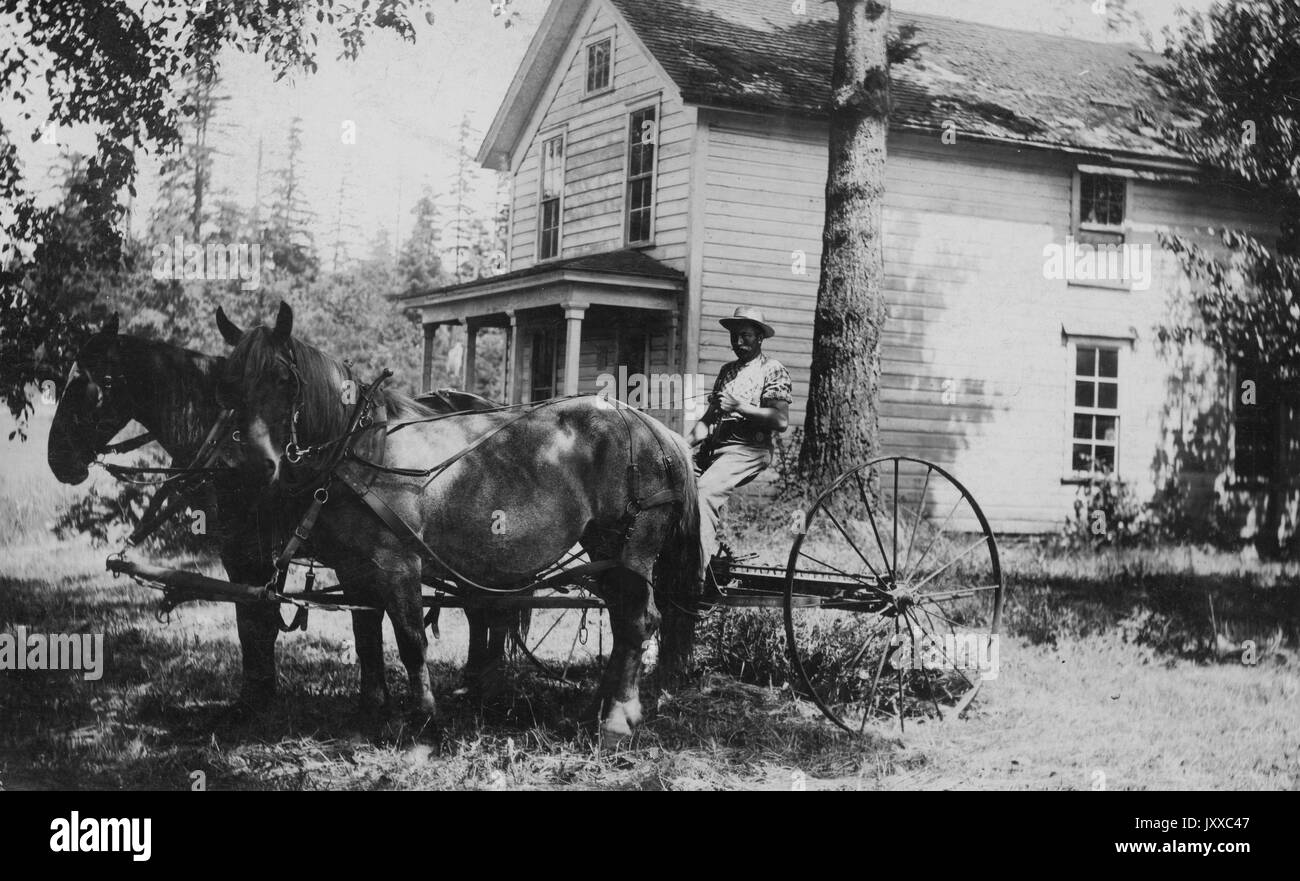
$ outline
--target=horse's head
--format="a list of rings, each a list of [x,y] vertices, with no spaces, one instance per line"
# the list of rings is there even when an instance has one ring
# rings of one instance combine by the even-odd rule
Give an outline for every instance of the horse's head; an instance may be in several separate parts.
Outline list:
[[[217,309],[217,324],[225,340],[235,347],[228,357],[218,385],[218,400],[221,407],[234,409],[241,440],[243,468],[250,479],[266,485],[275,484],[284,477],[286,461],[293,464],[300,449],[337,437],[345,431],[348,408],[344,384],[348,377],[343,367],[316,349],[292,337],[293,311],[282,301],[274,328],[259,327],[243,332]]]
[[[53,421],[48,441],[47,459],[52,472],[63,483],[77,485],[88,477],[90,464],[131,419],[131,392],[126,383],[122,339],[118,334],[119,318],[115,314],[82,348],[70,369]]]

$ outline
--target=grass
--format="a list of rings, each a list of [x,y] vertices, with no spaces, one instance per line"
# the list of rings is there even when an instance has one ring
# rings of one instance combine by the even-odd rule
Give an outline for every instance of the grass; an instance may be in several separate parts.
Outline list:
[[[186,604],[164,622],[154,619],[155,592],[103,572],[103,553],[82,542],[55,543],[43,530],[63,491],[44,470],[43,449],[8,446],[0,470],[0,509],[18,525],[0,535],[0,630],[105,632],[109,655],[104,679],[91,683],[72,673],[0,672],[0,784],[3,788],[186,789],[198,770],[212,789],[606,788],[611,789],[915,789],[1300,789],[1300,665],[1296,653],[1298,570],[1192,548],[1050,555],[1031,544],[1005,546],[1008,594],[999,678],[987,684],[964,722],[871,725],[863,739],[840,734],[783,687],[747,684],[712,670],[672,694],[646,687],[647,722],[627,749],[601,752],[578,720],[594,685],[594,667],[582,666],[578,685],[552,682],[517,664],[503,700],[486,707],[457,696],[466,637],[460,613],[446,612],[432,655],[440,713],[436,725],[414,731],[399,714],[373,722],[353,713],[358,682],[348,615],[314,612],[309,631],[282,636],[278,651],[281,695],[264,714],[245,718],[229,712],[240,681],[233,609],[217,604]],[[1215,636],[1207,609],[1212,597],[1218,618],[1283,622],[1285,640],[1248,667]],[[728,522],[745,525],[733,544],[781,563],[790,541],[782,518],[737,508]],[[398,696],[406,690],[390,633],[386,633],[389,684]],[[701,624],[700,641],[707,642],[717,621]],[[552,644],[567,652],[571,629]]]

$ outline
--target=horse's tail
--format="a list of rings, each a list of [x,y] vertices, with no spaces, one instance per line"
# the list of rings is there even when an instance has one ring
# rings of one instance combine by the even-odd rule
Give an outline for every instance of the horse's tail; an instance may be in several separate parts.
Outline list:
[[[679,678],[690,669],[694,642],[694,633],[703,586],[704,563],[700,539],[698,487],[689,448],[682,436],[662,428],[662,434],[671,438],[676,492],[680,495],[679,509],[656,565],[656,604],[662,614],[659,665],[663,683]]]

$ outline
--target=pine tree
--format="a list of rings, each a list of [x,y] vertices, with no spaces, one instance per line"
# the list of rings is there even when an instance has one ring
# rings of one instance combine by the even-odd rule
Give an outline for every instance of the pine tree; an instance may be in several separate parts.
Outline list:
[[[263,236],[264,250],[269,249],[276,269],[291,278],[291,285],[303,284],[316,276],[319,267],[310,226],[314,215],[307,202],[300,169],[302,158],[302,118],[294,117],[291,122],[288,137],[285,164],[274,173],[273,204],[270,219]]]
[[[439,226],[439,212],[431,188],[426,185],[412,212],[415,219],[410,233],[401,247],[396,267],[399,289],[408,294],[427,291],[446,283],[441,259],[441,232]]]
[[[461,273],[468,249],[472,246],[474,235],[474,213],[471,204],[474,180],[474,159],[470,146],[474,133],[468,115],[464,115],[458,130],[457,143],[457,163],[449,194],[450,214],[446,230],[450,262],[458,282],[471,280]]]

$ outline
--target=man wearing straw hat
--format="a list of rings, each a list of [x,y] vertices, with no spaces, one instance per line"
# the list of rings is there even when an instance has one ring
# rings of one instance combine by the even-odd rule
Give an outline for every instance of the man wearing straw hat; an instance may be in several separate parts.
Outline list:
[[[753,479],[770,465],[773,457],[773,435],[788,428],[788,410],[792,399],[792,382],[784,365],[762,353],[763,341],[775,334],[759,309],[743,306],[736,308],[733,317],[719,320],[730,331],[731,347],[738,359],[723,366],[715,383],[707,412],[691,430],[690,445],[701,448],[695,460],[701,471],[699,482],[700,531],[705,560],[718,552],[717,530],[722,508],[734,490]]]

